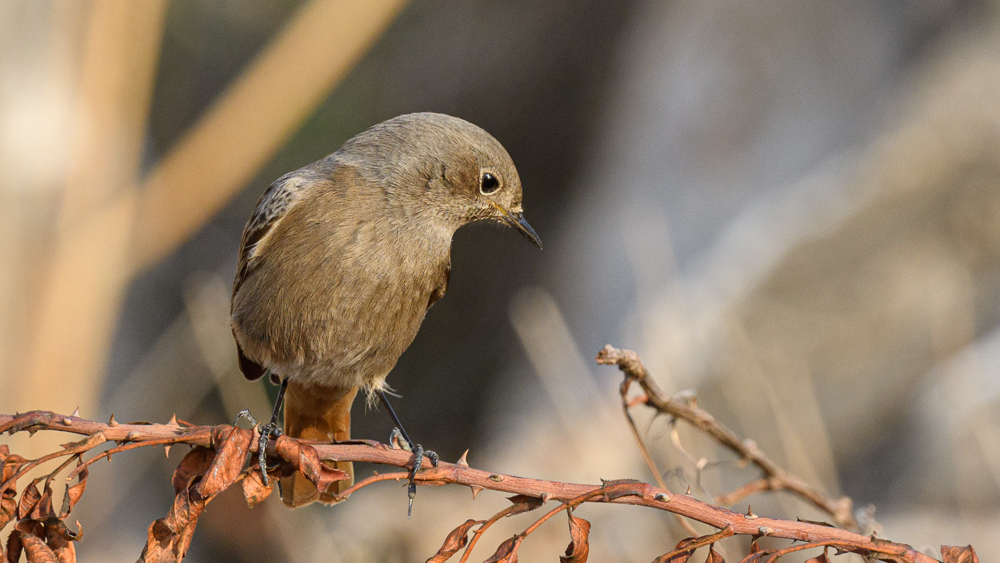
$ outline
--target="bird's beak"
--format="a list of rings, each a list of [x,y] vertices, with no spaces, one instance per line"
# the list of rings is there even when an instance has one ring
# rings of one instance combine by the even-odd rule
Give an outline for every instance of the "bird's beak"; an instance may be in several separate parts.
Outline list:
[[[542,244],[537,234],[524,217],[522,212],[518,212],[514,213],[507,209],[503,206],[495,202],[491,202],[493,206],[497,209],[502,216],[504,222],[515,229],[526,238],[534,244],[541,250]]]

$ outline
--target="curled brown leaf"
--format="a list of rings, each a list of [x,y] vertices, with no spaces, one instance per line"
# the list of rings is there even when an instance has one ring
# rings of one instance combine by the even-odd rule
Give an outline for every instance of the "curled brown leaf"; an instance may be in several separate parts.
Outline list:
[[[524,536],[519,534],[507,540],[501,544],[493,555],[483,563],[517,563],[518,559],[516,553]]]
[[[173,504],[167,516],[152,522],[147,531],[147,542],[138,561],[145,563],[178,563],[182,561],[188,550],[199,517],[204,511],[206,501],[199,497],[196,493],[192,495],[192,487],[185,486],[176,496]],[[195,481],[195,476],[191,476],[191,481]]]
[[[520,494],[509,497],[507,498],[513,505],[507,515],[515,515],[531,511],[539,507],[544,503],[543,499],[537,497]]]
[[[944,563],[979,563],[978,557],[971,545],[963,546],[943,546],[941,548],[942,559]]]
[[[242,481],[242,486],[244,495],[248,505],[254,507],[268,497],[274,491],[274,481],[269,481],[268,485],[264,485],[261,475],[258,471],[249,471]]]
[[[42,538],[31,534],[21,534],[20,540],[28,563],[59,563],[59,559],[53,551],[45,542]]]
[[[57,517],[52,504],[52,500],[53,492],[47,479],[43,491],[41,498],[35,504],[31,511],[29,518],[33,520],[43,520]]]
[[[45,477],[39,477],[26,486],[22,492],[20,500],[17,507],[17,518],[20,519],[28,518],[41,498],[42,494],[38,488],[38,483]]]
[[[450,558],[468,543],[468,536],[469,532],[473,526],[483,523],[485,521],[469,519],[467,521],[456,528],[447,536],[443,544],[436,554],[429,558],[426,563],[442,563]]]
[[[235,482],[241,473],[247,457],[247,453],[253,438],[253,433],[249,430],[229,426],[226,432],[213,432],[213,444],[217,444],[215,456],[201,481],[197,485],[198,494],[208,500],[229,487]],[[216,441],[217,435],[222,441],[221,448]]]
[[[75,534],[68,530],[65,524],[62,520],[57,520],[46,526],[46,543],[55,555],[59,563],[75,563],[76,559],[75,547],[74,542],[79,540],[79,535]]]
[[[591,525],[587,520],[574,516],[571,511],[566,511],[569,518],[569,529],[571,538],[571,542],[567,547],[564,555],[560,557],[560,563],[586,563],[589,556],[589,533]]]
[[[175,493],[179,493],[187,487],[193,477],[202,475],[207,472],[215,456],[215,452],[209,448],[197,446],[186,454],[178,465],[173,474],[172,483]]]
[[[679,550],[674,550],[662,555],[655,559],[653,563],[686,563],[692,554],[692,552],[681,549]]]
[[[755,551],[751,551],[751,553],[741,560],[740,563],[759,563],[759,561],[770,554],[770,552],[766,550],[759,550]],[[751,548],[753,548],[753,542]]]
[[[714,550],[714,546],[710,545],[708,554],[706,558],[706,563],[725,563],[725,560],[723,556]]]
[[[63,499],[62,508],[59,515],[59,519],[65,519],[82,496],[86,487],[86,481],[89,475],[89,470],[83,467],[77,475],[78,482],[71,486],[67,486]]]
[[[349,478],[347,473],[321,461],[315,448],[308,444],[304,444],[283,435],[278,437],[275,446],[276,453],[283,459],[295,465],[297,470],[299,471],[320,490],[325,490],[331,483]]]

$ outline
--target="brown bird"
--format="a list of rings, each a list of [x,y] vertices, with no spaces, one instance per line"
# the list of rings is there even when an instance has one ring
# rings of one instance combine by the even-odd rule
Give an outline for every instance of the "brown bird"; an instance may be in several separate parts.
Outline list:
[[[462,119],[435,113],[416,113],[392,118],[357,135],[329,156],[279,178],[263,193],[243,233],[231,305],[231,327],[237,344],[240,369],[247,379],[255,380],[267,374],[282,384],[272,423],[276,418],[286,386],[284,432],[293,437],[339,442],[350,438],[350,407],[359,389],[366,389],[371,399],[384,389],[386,377],[415,336],[429,307],[444,295],[449,281],[451,240],[457,228],[477,220],[492,220],[511,226],[541,248],[539,238],[522,215],[522,185],[511,158],[501,144],[484,130]],[[299,473],[282,480],[283,501],[293,507],[317,501],[330,503],[354,481],[351,462],[336,463],[352,477],[321,492]],[[266,425],[261,440],[265,445],[272,428]]]

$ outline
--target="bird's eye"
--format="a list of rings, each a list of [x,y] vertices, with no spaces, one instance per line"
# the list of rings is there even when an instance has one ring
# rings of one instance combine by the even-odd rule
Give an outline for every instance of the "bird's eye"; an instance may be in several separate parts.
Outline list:
[[[486,172],[481,175],[480,191],[484,195],[490,195],[499,189],[500,185],[499,181],[492,173]]]

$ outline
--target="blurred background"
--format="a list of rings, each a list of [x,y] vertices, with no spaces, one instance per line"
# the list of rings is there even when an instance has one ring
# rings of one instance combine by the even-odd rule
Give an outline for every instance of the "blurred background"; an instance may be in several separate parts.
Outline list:
[[[880,535],[938,555],[939,544],[973,544],[984,560],[1000,558],[1000,18],[997,0],[707,2],[646,0],[594,1],[217,0],[3,1],[0,6],[0,412],[46,409],[97,419],[167,421],[172,413],[195,424],[227,424],[242,407],[265,417],[275,389],[240,377],[228,323],[229,295],[242,228],[268,183],[337,149],[346,139],[381,120],[412,111],[443,111],[479,124],[506,145],[521,173],[526,215],[546,245],[541,253],[512,231],[474,224],[455,235],[451,286],[387,381],[403,396],[395,404],[411,435],[452,462],[468,448],[472,466],[545,479],[595,483],[601,478],[651,478],[620,414],[617,370],[592,364],[604,343],[636,349],[667,393],[695,392],[701,405],[788,469],[832,495],[849,494],[860,509],[873,504]],[[408,521],[404,488],[384,484],[361,491],[345,504],[289,511],[275,498],[250,511],[237,488],[214,500],[198,528],[188,561],[424,561],[465,518],[484,519],[508,504],[501,495],[449,487],[421,490]],[[86,527],[80,561],[134,561],[151,522],[165,515],[171,503],[170,475],[183,451],[165,460],[161,450],[135,451],[95,466],[75,516]],[[635,413],[671,488],[709,499],[757,476],[684,427],[674,448],[668,421]],[[669,515],[627,507],[590,505],[576,511],[591,522],[594,561],[648,561],[687,535]],[[564,523],[557,518],[522,544],[522,561],[553,560],[569,542]],[[756,514],[823,519],[814,509],[786,495],[750,498]],[[387,440],[389,418],[358,403],[354,411],[354,436]],[[483,560],[505,538],[529,525],[534,514],[506,521],[482,540],[472,560]],[[38,456],[67,437],[2,438],[23,455]],[[732,539],[726,556],[737,561],[744,546]],[[700,473],[687,455],[711,462]]]

